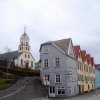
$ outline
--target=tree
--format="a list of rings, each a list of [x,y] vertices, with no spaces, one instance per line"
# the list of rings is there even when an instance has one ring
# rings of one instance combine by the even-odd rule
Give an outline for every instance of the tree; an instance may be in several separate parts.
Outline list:
[[[5,54],[7,62],[7,67],[10,67],[11,65],[11,49],[7,47],[3,50],[5,50]]]
[[[5,53],[7,65],[7,80],[8,78],[8,69],[11,65],[11,49],[7,47],[3,50],[5,50]]]

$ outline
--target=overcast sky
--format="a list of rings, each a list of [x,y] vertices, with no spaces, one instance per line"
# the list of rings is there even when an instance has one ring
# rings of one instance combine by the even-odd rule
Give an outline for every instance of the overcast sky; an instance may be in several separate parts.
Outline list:
[[[100,63],[100,0],[0,0],[0,53],[4,52],[4,48],[9,47],[12,51],[18,49],[19,41],[21,35],[23,34],[24,30],[25,23],[27,27],[26,31],[30,38],[31,51],[33,55],[37,62],[39,59],[39,52],[40,44],[47,41],[51,40],[55,40],[68,38],[72,38],[74,46],[75,45],[81,45],[81,49],[84,49],[89,53],[95,58],[95,63]]]

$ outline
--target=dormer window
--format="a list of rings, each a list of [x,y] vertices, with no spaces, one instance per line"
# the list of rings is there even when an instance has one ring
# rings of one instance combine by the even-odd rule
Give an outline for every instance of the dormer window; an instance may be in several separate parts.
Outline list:
[[[43,49],[43,53],[48,53],[48,46],[44,46]]]

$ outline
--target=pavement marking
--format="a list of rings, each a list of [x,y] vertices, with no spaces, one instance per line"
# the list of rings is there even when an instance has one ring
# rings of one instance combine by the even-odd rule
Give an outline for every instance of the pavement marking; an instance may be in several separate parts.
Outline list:
[[[26,85],[22,86],[21,88],[14,92],[5,96],[1,97],[0,100],[13,95],[21,91],[25,86]]]

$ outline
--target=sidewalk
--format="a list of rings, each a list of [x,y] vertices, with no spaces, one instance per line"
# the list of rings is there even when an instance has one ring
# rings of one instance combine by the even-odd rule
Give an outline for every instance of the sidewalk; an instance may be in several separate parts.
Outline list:
[[[59,99],[55,98],[51,99],[47,98],[35,98],[31,100],[100,100],[100,95],[96,96],[95,94],[94,96],[85,98],[84,99],[82,98],[61,98]]]

